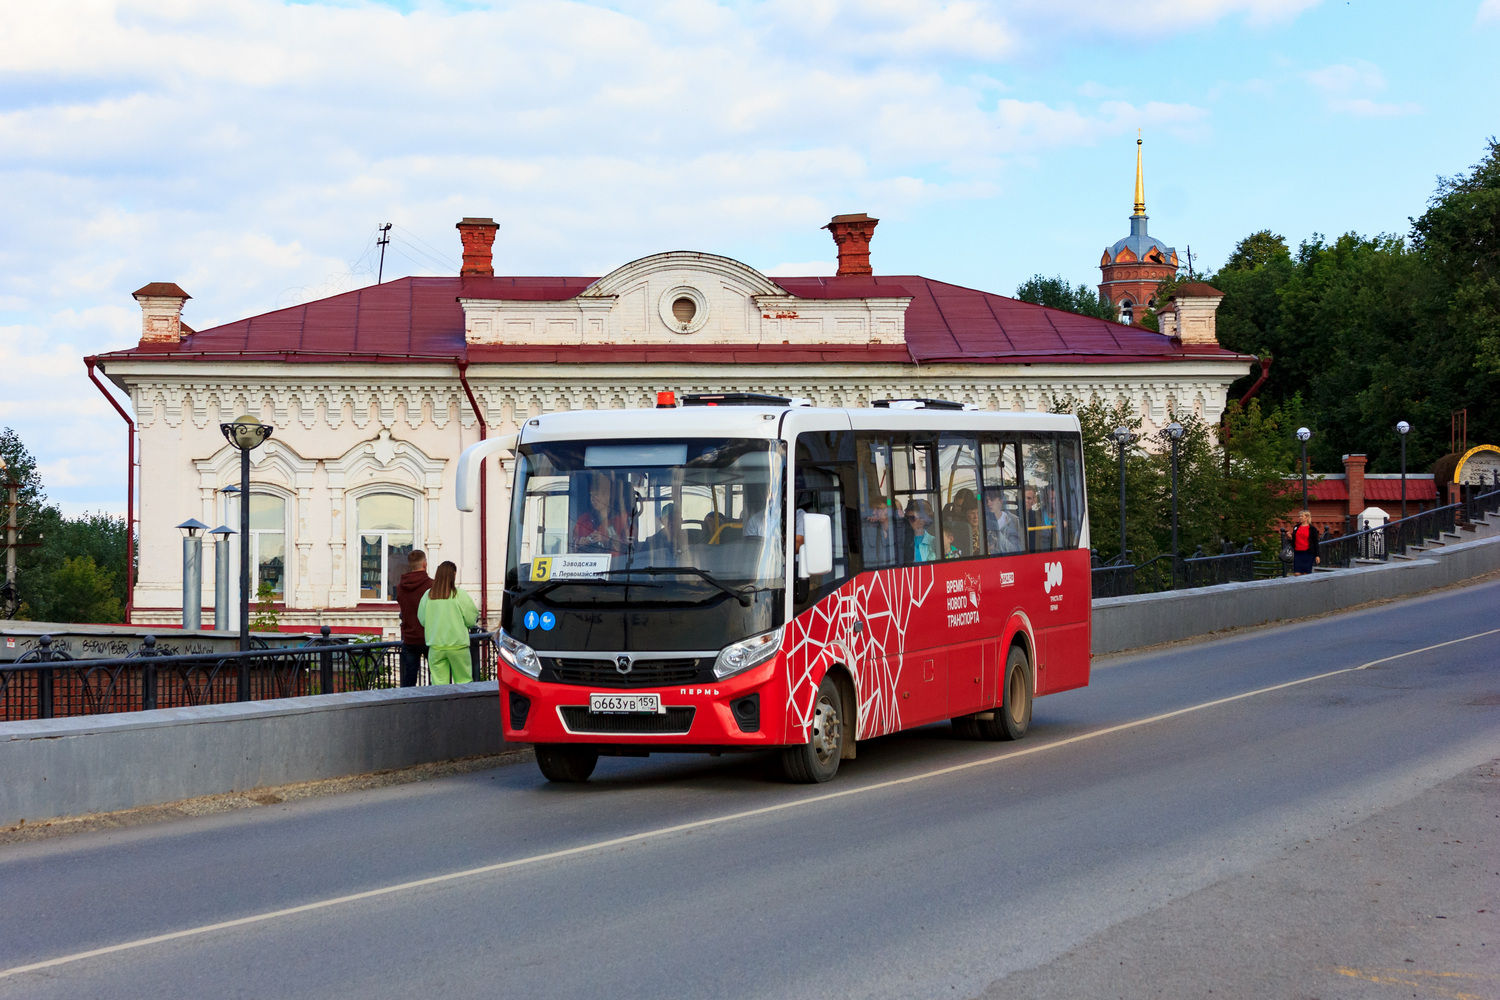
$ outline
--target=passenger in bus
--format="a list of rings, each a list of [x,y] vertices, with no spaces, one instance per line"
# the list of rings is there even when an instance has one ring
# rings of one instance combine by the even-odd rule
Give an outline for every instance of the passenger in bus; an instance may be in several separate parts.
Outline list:
[[[668,502],[662,505],[657,515],[658,529],[644,541],[643,547],[658,555],[667,555],[683,551],[686,542],[681,520],[677,513],[675,504]]]
[[[575,521],[573,531],[573,550],[580,552],[622,554],[626,549],[629,534],[628,517],[613,502],[614,490],[609,476],[595,474],[589,481],[589,506]]]
[[[906,519],[913,533],[912,548],[912,561],[918,563],[938,560],[938,541],[931,533],[935,520],[930,503],[922,498],[912,499],[906,513]]]
[[[957,542],[957,533],[962,527],[957,510],[950,504],[945,507],[941,534],[943,559],[953,559],[963,557],[966,553]]]
[[[911,551],[911,529],[906,521],[900,504],[891,498],[877,496],[864,520],[863,539],[863,557],[868,566],[891,566],[907,560],[904,556]]]
[[[1023,551],[1020,522],[1015,513],[1005,507],[1004,495],[1000,487],[986,487],[987,538],[990,555],[1003,554]]]
[[[967,488],[962,488],[955,493],[953,504],[957,518],[957,526],[956,539],[964,556],[979,555],[979,541],[981,537],[979,504],[973,491]]]

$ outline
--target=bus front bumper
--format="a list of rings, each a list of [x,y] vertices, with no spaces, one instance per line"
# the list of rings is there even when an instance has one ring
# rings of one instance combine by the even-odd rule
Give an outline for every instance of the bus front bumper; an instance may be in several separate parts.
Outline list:
[[[722,681],[679,686],[622,689],[543,682],[518,671],[501,661],[499,673],[499,694],[504,737],[509,742],[621,745],[664,750],[718,748],[748,750],[783,745],[785,698],[776,698],[773,680],[778,659]],[[660,695],[661,713],[597,714],[589,710],[591,695],[639,695]]]

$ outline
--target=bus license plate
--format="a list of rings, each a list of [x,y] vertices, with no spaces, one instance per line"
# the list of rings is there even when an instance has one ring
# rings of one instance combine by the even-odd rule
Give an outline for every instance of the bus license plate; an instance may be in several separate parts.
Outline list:
[[[664,714],[660,694],[630,694],[626,695],[590,693],[590,712],[597,714]]]

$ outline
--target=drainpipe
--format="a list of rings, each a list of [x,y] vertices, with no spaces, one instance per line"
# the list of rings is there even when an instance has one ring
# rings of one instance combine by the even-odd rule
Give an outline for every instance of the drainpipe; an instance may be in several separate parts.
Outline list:
[[[125,624],[131,623],[133,605],[135,541],[134,493],[135,443],[136,429],[133,419],[99,380],[95,371],[97,358],[86,357],[85,362],[90,379],[127,424],[128,443],[127,452],[127,543],[125,574],[126,587]]]
[[[1273,360],[1273,356],[1269,353],[1263,357],[1258,359],[1262,368],[1261,374],[1239,401],[1242,407],[1260,390],[1268,379]],[[1222,442],[1224,449],[1224,470],[1227,476],[1229,469],[1229,455],[1228,451],[1229,435],[1229,427],[1226,415],[1223,425]]]
[[[1273,359],[1272,355],[1268,354],[1259,359],[1262,369],[1261,374],[1239,401],[1243,407],[1263,386],[1268,378]]]
[[[488,627],[488,557],[487,534],[487,478],[487,465],[480,468],[479,511],[480,518],[479,531],[481,592],[480,609],[480,622],[483,627]],[[487,426],[483,415],[466,377],[468,361],[463,359],[455,359],[458,369],[459,379],[468,399],[477,421],[480,441],[487,439]]]

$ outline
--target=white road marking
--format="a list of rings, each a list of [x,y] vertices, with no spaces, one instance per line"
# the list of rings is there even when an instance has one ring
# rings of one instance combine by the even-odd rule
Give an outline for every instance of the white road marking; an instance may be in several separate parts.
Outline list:
[[[1133,721],[1110,726],[1047,743],[1021,747],[1008,752],[903,777],[710,818],[683,823],[570,848],[401,883],[370,890],[139,939],[0,970],[0,979],[57,967],[93,958],[356,902],[539,863],[571,857],[679,833],[897,787],[1096,739],[1226,704],[1360,670],[1421,653],[1500,633],[1498,628],[1344,668],[1217,699]]]

